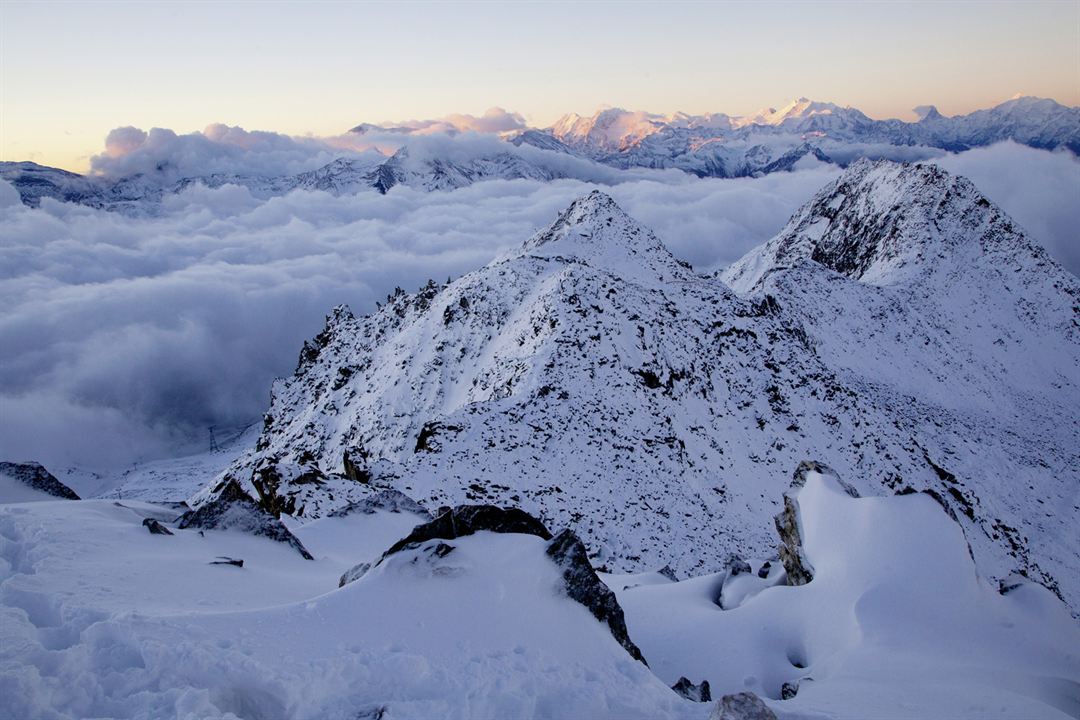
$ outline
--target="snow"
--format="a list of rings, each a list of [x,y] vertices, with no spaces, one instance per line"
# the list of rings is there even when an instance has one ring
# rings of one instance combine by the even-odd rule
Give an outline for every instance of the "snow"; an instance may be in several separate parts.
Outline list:
[[[890,718],[960,718],[1075,717],[1080,710],[1080,630],[1058,600],[1037,585],[1027,583],[1004,595],[975,572],[961,528],[927,495],[851,499],[830,477],[811,472],[803,489],[792,492],[798,503],[805,550],[816,574],[807,586],[771,586],[725,611],[712,602],[722,576],[706,576],[672,584],[645,584],[622,589],[625,580],[612,585],[626,613],[629,630],[657,674],[669,684],[681,676],[709,680],[714,696],[746,690],[778,700],[782,683],[800,681],[798,695],[781,706],[812,716],[855,719],[876,716],[887,706]]]
[[[121,508],[105,500],[0,505],[0,717],[199,717],[289,718],[364,717],[387,705],[392,718],[499,718],[514,717],[704,718],[705,709],[680,699],[623,649],[587,609],[561,594],[561,572],[544,554],[544,542],[535,536],[479,534],[451,541],[455,550],[441,559],[429,552],[436,541],[393,555],[353,583],[337,590],[337,576],[353,561],[370,560],[406,530],[406,517],[389,513],[323,519],[297,530],[317,558],[308,562],[284,545],[238,534],[176,530],[174,536],[151,536],[141,525],[142,515],[162,510],[139,502]],[[244,568],[207,564],[219,554],[245,559]]]

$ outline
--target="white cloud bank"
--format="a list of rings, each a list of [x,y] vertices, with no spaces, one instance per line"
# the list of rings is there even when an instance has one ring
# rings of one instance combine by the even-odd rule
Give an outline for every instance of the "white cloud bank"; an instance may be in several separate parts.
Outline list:
[[[235,185],[210,190],[198,185],[166,201],[162,217],[133,218],[45,200],[39,210],[23,208],[9,185],[0,185],[0,459],[35,459],[57,465],[116,466],[136,459],[205,447],[207,425],[234,426],[254,420],[267,408],[271,379],[292,371],[302,342],[320,330],[324,314],[339,302],[365,313],[397,285],[412,290],[430,278],[456,277],[482,265],[504,249],[522,242],[592,186],[579,182],[494,181],[451,192],[423,193],[400,186],[384,196],[373,193],[339,197],[304,190],[262,202]],[[677,185],[643,179],[606,188],[631,214],[653,228],[675,253],[705,272],[721,267],[777,232],[796,208],[839,172],[827,166],[757,179],[681,181]],[[1007,145],[940,160],[941,164],[969,175],[1075,272],[1080,268],[1075,228],[1079,226],[1080,163],[1073,157]],[[124,133],[112,138],[122,158],[130,158],[151,141],[152,134]],[[254,138],[237,135],[231,144],[258,143],[287,159],[297,148],[256,134]],[[177,147],[182,157],[199,158],[199,139]]]

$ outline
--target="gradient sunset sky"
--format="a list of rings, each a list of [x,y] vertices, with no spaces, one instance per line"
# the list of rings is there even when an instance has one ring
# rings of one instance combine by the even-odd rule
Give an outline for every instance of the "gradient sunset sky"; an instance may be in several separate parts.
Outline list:
[[[566,112],[591,113],[603,105],[654,111],[751,113],[761,108],[782,106],[798,95],[858,107],[871,116],[911,118],[911,107],[932,103],[947,115],[990,106],[1019,93],[1053,98],[1067,105],[1080,105],[1080,2],[881,2],[493,3],[19,2],[0,0],[0,157],[85,171],[110,129],[124,125],[192,132],[215,122],[293,134],[335,135],[358,123],[431,118],[457,112],[478,114],[495,105],[522,113],[532,126],[546,126]]]

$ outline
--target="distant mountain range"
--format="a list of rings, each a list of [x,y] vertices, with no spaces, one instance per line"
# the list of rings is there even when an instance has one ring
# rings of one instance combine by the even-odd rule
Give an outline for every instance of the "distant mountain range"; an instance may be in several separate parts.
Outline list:
[[[544,181],[566,177],[608,185],[639,177],[650,171],[675,169],[701,177],[754,177],[825,162],[843,167],[860,158],[912,161],[1007,140],[1042,149],[1066,148],[1080,155],[1080,108],[1067,107],[1047,98],[1017,97],[992,108],[947,118],[931,106],[920,107],[918,122],[872,119],[857,109],[800,98],[779,109],[765,109],[751,116],[660,114],[612,109],[601,110],[588,118],[570,113],[549,128],[517,130],[499,135],[506,145],[460,143],[452,153],[415,152],[411,145],[418,131],[407,127],[361,124],[350,130],[355,134],[390,137],[402,147],[389,157],[374,151],[344,156],[312,171],[283,176],[212,174],[177,179],[165,172],[114,178],[84,176],[30,162],[0,162],[0,177],[14,185],[27,205],[37,206],[44,197],[132,214],[155,214],[162,198],[198,183],[212,188],[230,184],[247,187],[257,197],[269,197],[300,189],[322,190],[336,194],[376,191],[384,194],[399,184],[426,191],[453,189],[490,179],[526,179]]]

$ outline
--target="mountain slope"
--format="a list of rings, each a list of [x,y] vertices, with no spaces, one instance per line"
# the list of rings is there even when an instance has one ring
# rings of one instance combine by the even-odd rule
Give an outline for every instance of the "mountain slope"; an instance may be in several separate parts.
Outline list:
[[[1077,542],[1071,530],[1080,519],[1075,501],[1080,442],[1080,368],[1080,283],[1023,234],[1014,222],[967,181],[932,166],[909,166],[861,161],[804,206],[778,236],[721,273],[727,283],[752,297],[771,297],[792,312],[814,340],[816,353],[851,384],[863,386],[899,408],[917,403],[946,411],[936,432],[929,432],[925,453],[938,466],[957,511],[981,518],[974,533],[1021,546],[1026,537],[1036,557],[1051,558],[1071,569],[1064,576],[1076,576]],[[994,469],[1008,470],[1010,474],[994,480]]]
[[[1077,512],[1067,499],[1076,483],[1075,369],[1037,364],[1033,380],[1022,362],[1008,364],[980,384],[981,366],[968,364],[983,350],[977,328],[957,333],[947,346],[924,341],[959,329],[962,318],[906,314],[893,297],[867,303],[867,312],[893,312],[877,333],[839,321],[825,328],[818,317],[844,318],[844,306],[830,314],[829,296],[762,293],[742,300],[718,279],[697,276],[603,194],[596,192],[575,202],[555,223],[503,257],[445,287],[431,283],[416,294],[396,293],[377,313],[360,319],[339,307],[315,341],[305,346],[295,376],[277,383],[257,448],[236,462],[219,483],[191,501],[198,505],[233,478],[268,509],[306,519],[321,516],[385,483],[434,507],[476,500],[521,506],[556,527],[573,525],[596,552],[595,562],[630,570],[670,565],[682,573],[718,569],[729,552],[768,554],[774,544],[768,528],[792,469],[806,457],[822,458],[868,495],[926,489],[959,517],[984,573],[1000,576],[1022,569],[1076,602],[1077,541],[1065,536]],[[984,210],[977,197],[958,197],[930,221],[952,228],[960,248],[968,217]],[[1072,286],[1017,286],[1017,297],[1068,305]],[[865,182],[872,197],[892,193],[888,181],[856,165],[841,182]],[[877,293],[881,288],[843,276],[809,259],[824,274],[807,282],[850,284],[856,292]],[[996,320],[1014,346],[1029,341],[1021,321],[1006,314]],[[995,255],[971,270],[970,286],[978,286],[984,273],[1012,271]],[[1044,338],[1059,359],[1080,358],[1072,338]],[[1015,388],[1015,398],[996,405],[990,384]],[[1000,242],[1027,251],[1032,246],[1016,231]],[[930,206],[911,201],[901,214],[922,217]],[[910,170],[886,163],[878,167],[903,174]],[[1032,489],[1025,499],[1015,492],[1019,484]],[[881,208],[867,206],[871,224]],[[909,381],[905,362],[919,368]],[[887,358],[877,373],[872,358]]]

